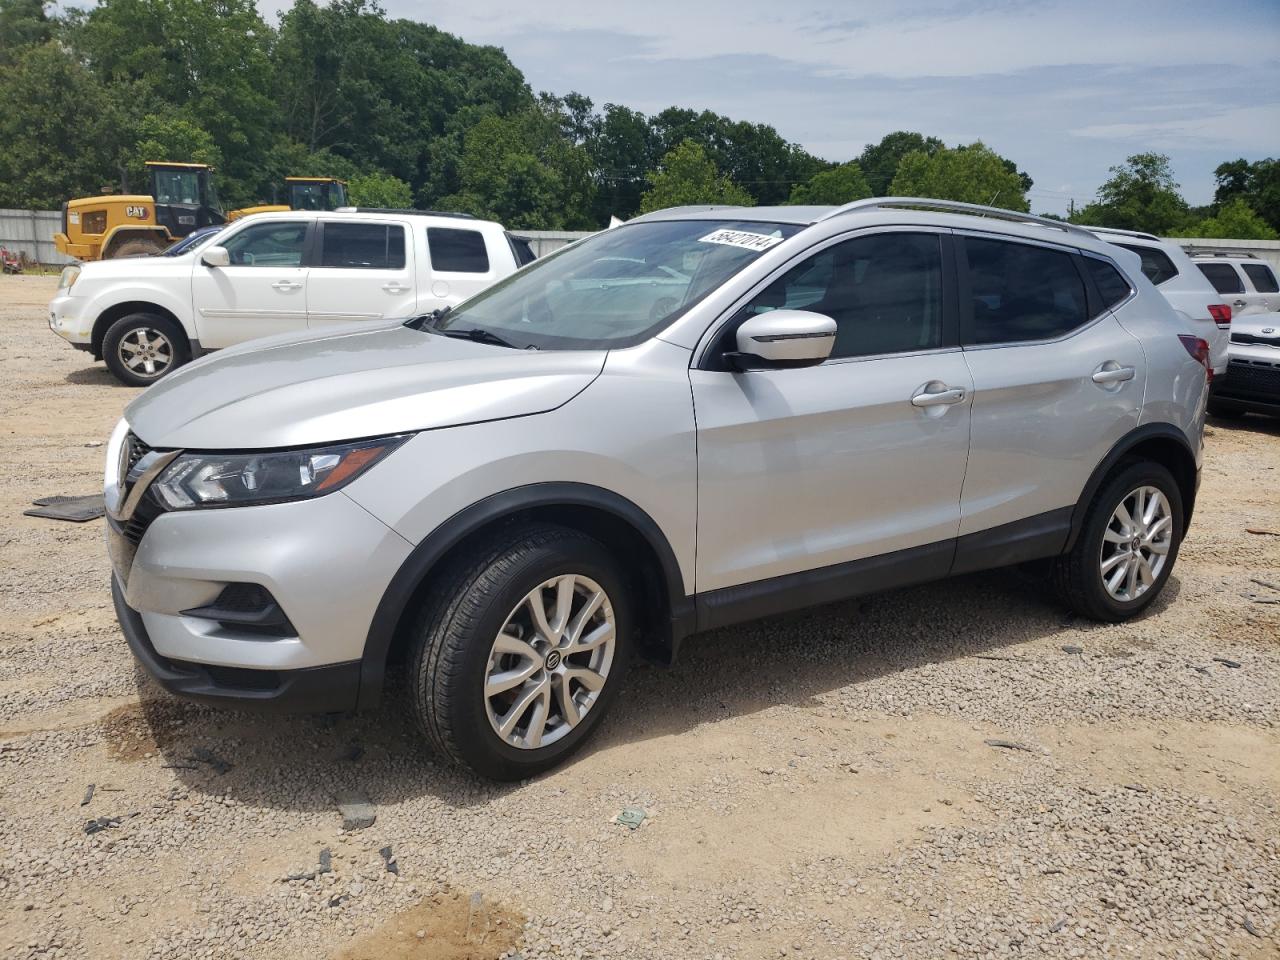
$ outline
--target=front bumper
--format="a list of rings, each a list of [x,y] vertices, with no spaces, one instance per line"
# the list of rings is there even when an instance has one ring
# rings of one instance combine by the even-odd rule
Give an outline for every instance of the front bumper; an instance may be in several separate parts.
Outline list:
[[[356,701],[365,642],[376,607],[391,580],[411,551],[410,544],[340,491],[310,500],[260,506],[168,512],[139,510],[127,524],[108,517],[107,534],[118,618],[135,655],[160,683],[177,694],[217,702],[267,703],[288,709],[324,712],[349,709]],[[207,614],[232,584],[261,586],[284,613],[284,629],[269,631]]]
[[[92,342],[93,323],[91,319],[85,319],[83,309],[86,305],[83,299],[61,293],[50,301],[48,322],[51,331],[76,346],[88,350]]]
[[[1230,403],[1243,409],[1280,416],[1280,351],[1272,351],[1272,356],[1260,358],[1251,356],[1234,358],[1230,361],[1228,376],[1220,380],[1216,378],[1211,386],[1211,399]]]

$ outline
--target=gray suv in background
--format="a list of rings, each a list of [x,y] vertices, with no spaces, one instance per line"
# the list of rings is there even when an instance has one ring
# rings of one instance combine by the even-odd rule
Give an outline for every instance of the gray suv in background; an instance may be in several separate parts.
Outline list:
[[[689,634],[853,595],[1046,558],[1067,605],[1102,622],[1134,617],[1160,596],[1191,518],[1199,478],[1210,347],[1186,331],[1133,256],[1072,225],[963,204],[895,197],[832,207],[686,207],[653,213],[561,249],[455,307],[422,316],[255,342],[185,366],[134,400],[109,442],[105,484],[116,613],[135,656],[166,689],[208,701],[328,712],[377,704],[389,662],[407,665],[412,711],[434,748],[489,778],[524,778],[563,760],[601,723],[636,652],[671,660]]]

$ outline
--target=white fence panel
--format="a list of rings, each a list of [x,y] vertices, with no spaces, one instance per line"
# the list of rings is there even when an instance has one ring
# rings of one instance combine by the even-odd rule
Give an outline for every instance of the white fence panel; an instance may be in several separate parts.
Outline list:
[[[12,252],[17,252],[29,260],[45,264],[61,265],[73,262],[73,259],[58,253],[54,245],[53,235],[61,230],[61,211],[0,209],[0,245]]]

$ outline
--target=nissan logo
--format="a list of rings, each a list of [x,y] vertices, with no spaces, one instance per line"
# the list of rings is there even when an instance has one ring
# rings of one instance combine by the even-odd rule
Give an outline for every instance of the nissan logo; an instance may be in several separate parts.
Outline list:
[[[546,670],[554,670],[560,666],[562,658],[561,652],[553,650],[546,656],[545,663]]]

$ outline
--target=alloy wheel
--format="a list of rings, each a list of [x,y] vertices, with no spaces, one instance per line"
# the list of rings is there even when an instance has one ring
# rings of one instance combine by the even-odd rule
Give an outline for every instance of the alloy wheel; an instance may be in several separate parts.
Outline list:
[[[1154,486],[1144,485],[1128,493],[1115,508],[1104,532],[1099,561],[1102,580],[1107,593],[1115,600],[1125,602],[1136,600],[1155,584],[1166,564],[1173,539],[1173,519],[1170,504],[1164,493]]]
[[[547,746],[568,735],[595,705],[605,687],[614,658],[617,635],[613,607],[606,593],[594,580],[579,574],[564,574],[545,581],[529,592],[508,616],[491,647],[484,680],[483,698],[492,729],[509,745],[523,750]]]
[[[120,340],[117,349],[120,361],[128,370],[140,377],[157,378],[165,373],[173,362],[173,347],[169,340],[162,332],[150,327],[139,327],[128,331]]]

